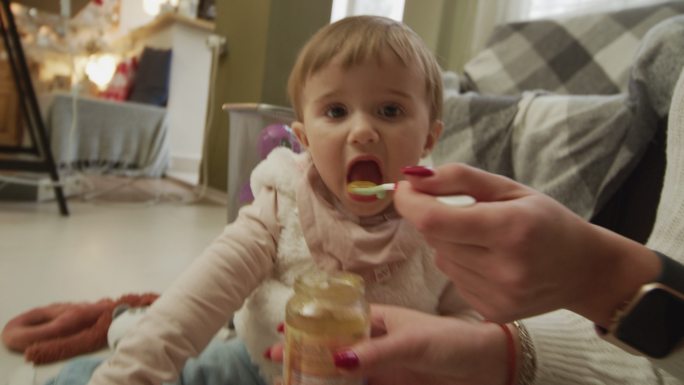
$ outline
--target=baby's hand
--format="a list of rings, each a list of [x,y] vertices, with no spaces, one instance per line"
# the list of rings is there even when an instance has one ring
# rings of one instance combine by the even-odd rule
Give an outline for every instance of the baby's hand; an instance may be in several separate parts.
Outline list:
[[[266,358],[274,362],[282,362],[283,360],[283,355],[284,345],[282,342],[278,342],[267,349],[264,355]]]

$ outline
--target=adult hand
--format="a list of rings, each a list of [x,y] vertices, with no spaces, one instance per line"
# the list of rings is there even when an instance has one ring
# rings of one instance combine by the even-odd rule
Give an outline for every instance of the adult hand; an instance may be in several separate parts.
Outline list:
[[[437,316],[403,308],[384,305],[371,305],[373,338],[359,343],[335,354],[336,365],[350,376],[367,377],[369,385],[388,385],[421,384],[439,385],[444,384],[456,385],[503,384],[508,376],[506,337],[499,325],[469,321],[455,318]],[[282,361],[282,344],[271,348],[267,354],[274,361]]]
[[[543,313],[560,308],[570,309],[601,324],[607,323],[615,307],[632,295],[641,284],[653,279],[658,273],[660,264],[657,257],[642,245],[587,222],[550,197],[502,176],[496,175],[462,164],[447,164],[433,171],[412,167],[404,170],[408,180],[400,182],[394,197],[396,208],[402,216],[414,224],[436,250],[436,263],[453,281],[463,297],[487,319],[505,322]],[[435,195],[469,194],[479,202],[467,208],[451,207],[437,201]]]

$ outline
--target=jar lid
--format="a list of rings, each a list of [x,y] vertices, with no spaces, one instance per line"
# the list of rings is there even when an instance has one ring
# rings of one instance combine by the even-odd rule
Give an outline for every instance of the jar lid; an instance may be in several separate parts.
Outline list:
[[[364,281],[362,277],[354,273],[341,271],[337,272],[332,272],[317,271],[306,273],[298,277],[295,282],[295,292],[306,294],[320,298],[342,300],[353,300],[364,295]]]

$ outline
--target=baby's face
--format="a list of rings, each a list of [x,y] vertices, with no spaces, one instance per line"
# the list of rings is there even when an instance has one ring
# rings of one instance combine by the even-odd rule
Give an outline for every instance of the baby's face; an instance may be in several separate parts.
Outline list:
[[[384,200],[352,194],[347,191],[347,183],[356,180],[370,181],[378,184],[398,181],[402,176],[400,168],[417,164],[421,156],[431,149],[441,130],[441,122],[431,122],[424,75],[414,66],[405,66],[390,53],[386,53],[380,63],[372,60],[362,65],[353,66],[345,70],[336,57],[329,64],[307,79],[302,92],[302,121],[294,123],[293,127],[300,141],[307,146],[317,169],[328,188],[350,212],[359,216],[367,216],[380,213],[391,204],[391,193]]]

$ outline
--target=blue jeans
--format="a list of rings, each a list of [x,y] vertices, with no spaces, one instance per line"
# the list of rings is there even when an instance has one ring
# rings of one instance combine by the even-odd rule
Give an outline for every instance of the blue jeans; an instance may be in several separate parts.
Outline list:
[[[251,361],[244,345],[240,339],[233,338],[226,341],[217,339],[213,340],[198,357],[187,361],[177,381],[167,385],[267,385],[258,372],[258,369]],[[57,377],[47,381],[44,385],[86,385],[95,370],[103,360],[102,358],[85,357],[72,360],[61,370]]]

